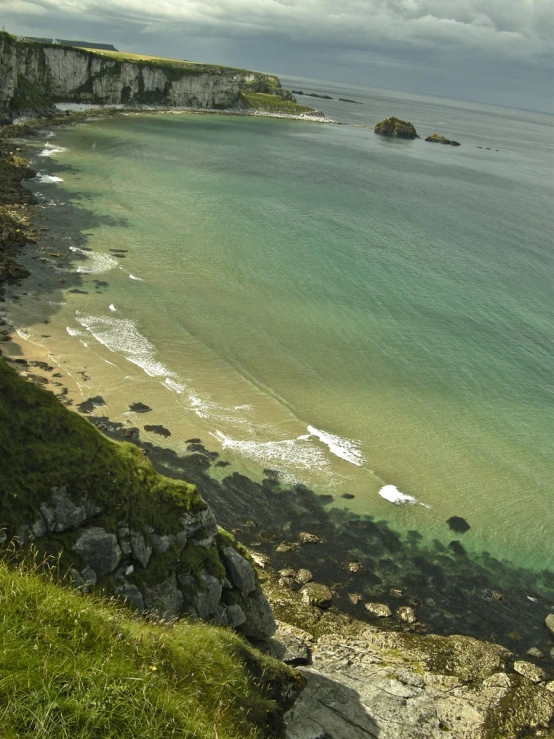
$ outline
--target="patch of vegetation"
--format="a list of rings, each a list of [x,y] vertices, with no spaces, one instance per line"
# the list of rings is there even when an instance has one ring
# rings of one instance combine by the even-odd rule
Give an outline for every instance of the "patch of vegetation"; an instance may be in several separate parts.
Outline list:
[[[315,112],[312,108],[300,105],[293,101],[284,99],[279,95],[274,94],[253,92],[246,90],[240,90],[240,105],[244,108],[248,109],[279,113],[296,114],[305,114]]]
[[[17,87],[10,103],[11,110],[22,111],[36,109],[43,109],[45,110],[52,109],[52,104],[51,99],[46,91],[35,86],[23,75],[19,74]]]
[[[174,78],[179,79],[186,74],[203,74],[207,72],[218,72],[220,73],[229,72],[249,74],[248,70],[206,63],[194,62],[186,60],[179,60],[168,58],[130,53],[130,52],[101,51],[93,49],[83,49],[88,54],[92,54],[106,58],[111,58],[120,62],[161,67],[165,69],[172,68],[176,71],[181,70],[181,75]]]
[[[289,707],[282,695],[296,695],[301,678],[289,668],[252,648],[230,630],[183,621],[174,624],[156,623],[132,617],[126,609],[116,603],[54,585],[48,573],[39,574],[30,563],[9,566],[5,559],[0,562],[0,632],[3,638],[0,653],[0,720],[4,739],[89,739],[93,737],[112,739],[185,739],[258,739],[282,736],[282,710]]]
[[[179,516],[183,511],[204,509],[205,505],[193,485],[159,476],[149,461],[138,448],[130,444],[112,442],[99,433],[88,421],[63,407],[52,394],[22,379],[4,361],[0,359],[0,458],[10,462],[2,465],[0,476],[0,526],[7,525],[8,535],[16,535],[18,526],[36,520],[40,503],[50,498],[52,487],[66,487],[73,500],[86,499],[100,508],[104,518],[127,522],[133,526],[153,525],[159,533],[171,533],[179,529]]]

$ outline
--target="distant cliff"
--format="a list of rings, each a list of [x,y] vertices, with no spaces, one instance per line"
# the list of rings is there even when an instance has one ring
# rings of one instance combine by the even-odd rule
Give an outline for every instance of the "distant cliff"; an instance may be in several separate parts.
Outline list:
[[[43,114],[58,102],[101,104],[143,104],[223,109],[235,107],[241,102],[240,91],[271,94],[286,101],[294,101],[292,94],[282,88],[277,77],[239,69],[110,52],[97,52],[54,44],[25,41],[1,31],[0,36],[0,123],[9,122],[21,114]]]

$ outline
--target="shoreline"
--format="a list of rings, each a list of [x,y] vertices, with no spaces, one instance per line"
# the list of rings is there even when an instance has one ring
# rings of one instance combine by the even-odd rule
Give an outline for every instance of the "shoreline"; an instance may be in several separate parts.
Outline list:
[[[333,600],[351,616],[381,626],[384,622],[371,616],[365,605],[372,602],[372,597],[386,605],[400,603],[421,613],[421,619],[412,624],[386,620],[387,627],[414,632],[437,627],[439,620],[437,613],[444,607],[440,604],[425,602],[420,586],[414,580],[417,570],[409,569],[409,561],[420,554],[416,543],[406,550],[405,568],[413,587],[397,587],[405,577],[394,571],[392,563],[406,545],[397,534],[369,517],[349,516],[343,512],[332,513],[324,508],[326,503],[304,486],[281,486],[278,475],[268,475],[261,485],[235,473],[221,482],[209,478],[208,471],[216,462],[217,454],[206,449],[199,440],[190,440],[190,457],[184,458],[160,446],[126,435],[129,429],[101,415],[89,416],[98,428],[113,438],[131,440],[147,451],[158,470],[172,476],[179,475],[196,483],[218,518],[264,557],[271,557],[276,571],[309,569],[317,581],[334,587],[337,594]],[[11,355],[28,363],[16,362],[27,374],[47,380],[38,384],[50,384],[54,370],[48,370],[53,355],[36,353],[36,346],[24,340],[23,355]],[[511,597],[482,582],[467,588],[474,593],[463,605],[463,612],[470,606],[478,610],[486,602],[491,608],[490,623],[494,623],[495,609],[505,608]],[[436,554],[437,560],[448,559],[442,566],[445,572],[467,569],[466,577],[483,577],[482,571],[471,572],[461,545],[457,551]],[[327,561],[321,562],[317,544],[304,546],[297,538],[303,533],[324,534],[323,540],[333,552]],[[66,402],[86,399],[77,379],[63,380],[61,401]],[[30,174],[21,160],[20,196],[28,198],[20,204],[24,214],[33,205],[21,181]],[[372,545],[381,544],[383,548],[372,568],[364,550],[368,545],[368,537],[374,537]],[[36,239],[38,234],[28,219],[24,233],[28,240]],[[283,588],[298,592],[301,584],[293,578],[293,582],[283,582]],[[541,640],[534,639],[539,632],[534,629],[532,646],[547,643],[548,634]],[[74,116],[60,116],[59,125],[75,122]],[[298,508],[304,512],[291,530],[290,525]],[[35,130],[52,126],[46,119],[37,122]],[[445,616],[440,633],[448,633],[449,618]],[[91,115],[80,113],[76,120],[87,120]],[[353,533],[347,530],[354,523],[359,530]],[[476,587],[488,592],[482,596],[477,595]],[[376,583],[373,574],[378,571],[381,583]],[[521,601],[531,596],[521,590]],[[526,589],[535,597],[532,583]],[[401,591],[401,596],[390,594],[393,589]],[[511,639],[511,647],[517,646],[518,639]],[[452,611],[455,599],[445,609]],[[513,625],[514,615],[505,620]],[[543,600],[542,607],[553,608]],[[385,579],[381,576],[388,571],[391,575]],[[519,583],[526,579],[520,572]],[[479,633],[477,623],[471,627]],[[484,635],[490,624],[482,628]],[[251,525],[253,516],[259,519]],[[286,534],[285,523],[290,526]],[[2,325],[3,332],[10,330]],[[381,557],[390,563],[380,562]]]

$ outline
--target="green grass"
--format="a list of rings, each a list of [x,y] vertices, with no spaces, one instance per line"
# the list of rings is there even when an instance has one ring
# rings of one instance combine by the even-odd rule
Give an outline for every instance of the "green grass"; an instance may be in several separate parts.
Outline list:
[[[132,526],[140,528],[147,523],[154,526],[159,533],[171,533],[179,528],[179,516],[184,510],[201,510],[206,507],[193,485],[159,476],[142,452],[132,444],[112,442],[100,434],[87,420],[64,408],[52,394],[22,379],[0,358],[0,457],[2,463],[0,471],[0,528],[6,526],[8,535],[16,535],[18,526],[36,520],[39,504],[50,497],[51,488],[67,485],[68,492],[74,500],[88,499],[101,507],[104,522],[113,529],[117,521],[126,521]]]
[[[243,107],[254,110],[260,110],[270,112],[276,112],[294,114],[312,113],[313,109],[285,99],[275,94],[252,92],[241,89],[240,96],[240,101]]]
[[[229,630],[181,621],[172,625],[133,618],[121,605],[55,585],[48,574],[38,574],[32,562],[9,567],[5,557],[0,562],[0,731],[2,739],[93,739],[164,739],[172,737],[202,739],[251,739],[282,735],[281,712],[275,699],[281,692],[295,692],[301,679],[287,667],[251,648]]]

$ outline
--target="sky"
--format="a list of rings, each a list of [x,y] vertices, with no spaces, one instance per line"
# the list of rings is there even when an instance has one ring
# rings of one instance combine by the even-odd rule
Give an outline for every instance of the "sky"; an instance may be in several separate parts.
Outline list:
[[[329,80],[551,112],[553,108],[554,31],[554,0],[0,0],[0,25],[13,34],[111,43],[121,50],[236,66],[279,74]]]

